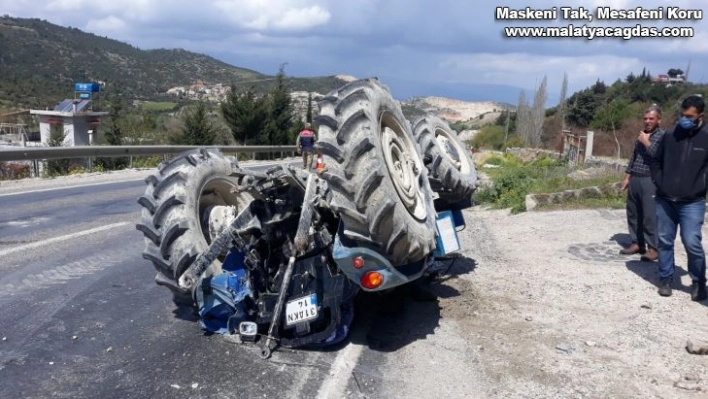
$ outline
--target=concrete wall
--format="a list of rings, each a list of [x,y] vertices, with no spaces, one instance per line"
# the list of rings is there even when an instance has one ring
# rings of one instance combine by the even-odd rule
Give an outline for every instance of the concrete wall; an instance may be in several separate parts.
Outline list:
[[[587,187],[573,190],[566,190],[562,192],[538,194],[528,194],[525,198],[525,206],[527,211],[531,211],[540,206],[555,204],[559,204],[573,199],[590,198],[598,198],[608,194],[618,194],[622,192],[621,187],[621,182],[615,182],[608,185]]]
[[[90,128],[87,117],[72,117],[73,127],[73,138],[75,146],[87,146],[90,144],[89,141],[88,131]]]
[[[542,156],[546,156],[554,158],[560,158],[561,154],[557,151],[548,150],[535,148],[528,148],[510,147],[506,149],[506,152],[517,156],[525,161],[530,161],[538,158]]]
[[[92,128],[88,123],[88,117],[83,116],[67,117],[48,116],[40,115],[40,133],[42,143],[48,143],[51,130],[51,125],[48,120],[59,118],[63,119],[65,136],[64,143],[65,146],[89,146],[89,139],[88,130]]]
[[[586,160],[583,166],[587,168],[591,167],[602,168],[610,169],[618,171],[624,171],[628,163],[628,159],[619,158],[598,157],[594,157]]]

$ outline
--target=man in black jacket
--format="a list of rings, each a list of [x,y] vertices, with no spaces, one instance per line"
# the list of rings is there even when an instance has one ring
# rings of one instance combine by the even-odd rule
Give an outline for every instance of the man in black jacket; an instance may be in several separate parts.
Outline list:
[[[658,293],[663,296],[670,296],[672,292],[672,283],[675,271],[674,244],[678,226],[680,226],[681,239],[688,256],[688,271],[693,283],[692,287],[691,300],[698,301],[706,299],[706,265],[705,254],[702,244],[702,227],[704,222],[706,206],[706,169],[708,165],[708,133],[704,119],[705,103],[701,96],[689,96],[681,103],[681,114],[678,122],[673,131],[665,134],[658,147],[652,167],[652,178],[656,186],[656,208],[659,238],[658,258],[660,281]]]

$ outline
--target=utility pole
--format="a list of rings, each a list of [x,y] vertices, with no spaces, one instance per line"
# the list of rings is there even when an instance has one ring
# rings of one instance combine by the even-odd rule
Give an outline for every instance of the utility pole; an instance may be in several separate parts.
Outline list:
[[[691,60],[689,60],[688,65],[684,74],[684,83],[688,83],[689,81],[689,73],[691,65]]]
[[[505,135],[504,146],[506,146],[506,144],[508,141],[509,125],[510,121],[510,112],[509,107],[507,104],[506,109],[507,116],[506,118]]]

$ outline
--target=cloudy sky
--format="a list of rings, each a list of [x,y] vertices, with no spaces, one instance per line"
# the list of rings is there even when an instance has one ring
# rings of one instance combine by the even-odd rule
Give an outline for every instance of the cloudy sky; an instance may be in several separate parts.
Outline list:
[[[177,47],[208,54],[235,65],[274,75],[280,63],[287,62],[286,74],[297,76],[348,74],[359,77],[376,76],[391,87],[395,96],[400,99],[416,96],[438,95],[468,100],[492,100],[516,103],[521,88],[530,93],[545,75],[548,79],[549,105],[557,101],[564,71],[569,75],[569,93],[588,86],[599,78],[608,83],[645,67],[655,75],[671,68],[685,69],[691,60],[689,80],[708,82],[708,21],[638,21],[645,26],[690,26],[696,30],[693,39],[596,39],[591,41],[581,38],[507,38],[502,35],[504,26],[564,26],[571,22],[580,25],[583,21],[495,21],[495,7],[523,8],[531,3],[537,8],[583,4],[590,9],[611,4],[613,8],[650,8],[666,4],[658,0],[591,0],[562,2],[547,0],[526,1],[392,0],[125,0],[106,1],[86,0],[0,0],[0,13],[18,17],[35,17],[124,41],[142,48]],[[708,0],[684,0],[675,3],[686,9],[708,8]],[[639,22],[592,21],[589,26],[634,26]]]

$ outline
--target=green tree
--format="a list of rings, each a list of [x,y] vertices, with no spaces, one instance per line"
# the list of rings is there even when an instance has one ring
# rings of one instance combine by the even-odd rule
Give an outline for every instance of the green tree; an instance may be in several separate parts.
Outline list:
[[[102,144],[120,146],[125,144],[125,137],[122,126],[126,108],[124,102],[123,94],[115,83],[111,85],[107,91],[107,107],[108,115],[103,122],[101,126],[102,137],[98,141]],[[121,157],[117,158],[96,158],[96,164],[105,169],[122,169],[128,166],[130,160],[126,157]]]
[[[70,163],[70,159],[55,159],[46,161],[46,174],[49,176],[56,176],[65,175],[69,172]],[[47,143],[49,147],[61,147],[65,145],[64,141],[66,136],[64,124],[62,123],[51,124],[50,133]]]
[[[672,68],[668,70],[667,75],[671,78],[675,78],[680,75],[683,75],[684,72],[680,69],[679,69]]]
[[[598,79],[594,85],[592,86],[592,90],[594,94],[601,95],[606,93],[607,89],[607,88],[606,84]]]
[[[577,92],[570,97],[567,112],[567,121],[569,124],[581,127],[588,127],[593,120],[594,113],[597,108],[597,98],[591,89],[585,89],[585,90]]]
[[[121,119],[124,115],[124,108],[120,93],[115,89],[110,92],[108,99],[108,116],[104,125],[104,136],[105,142],[109,145],[122,145],[124,136],[120,124]]]
[[[264,96],[257,97],[254,90],[251,86],[243,92],[239,92],[233,82],[225,100],[221,105],[221,110],[222,116],[226,124],[229,128],[235,140],[243,145],[262,144],[267,120],[267,98]]]
[[[504,127],[506,132],[507,119],[509,125],[508,130],[508,134],[512,134],[516,132],[516,111],[507,110],[503,110],[497,118],[495,122],[496,125]]]
[[[616,145],[616,155],[619,159],[621,152],[621,148],[619,139],[616,131],[621,128],[623,123],[629,116],[630,109],[627,103],[621,99],[615,99],[604,104],[597,109],[592,124],[593,128],[609,132],[612,132]]]
[[[267,145],[285,145],[294,143],[297,135],[296,126],[294,122],[292,101],[290,91],[285,82],[284,63],[280,68],[276,78],[276,84],[270,92],[268,97],[269,105],[267,122],[265,128],[266,131]]]
[[[205,103],[200,101],[193,110],[186,112],[183,118],[183,125],[180,132],[173,138],[172,143],[178,145],[211,146],[215,144],[217,134],[217,130],[210,119]]]

